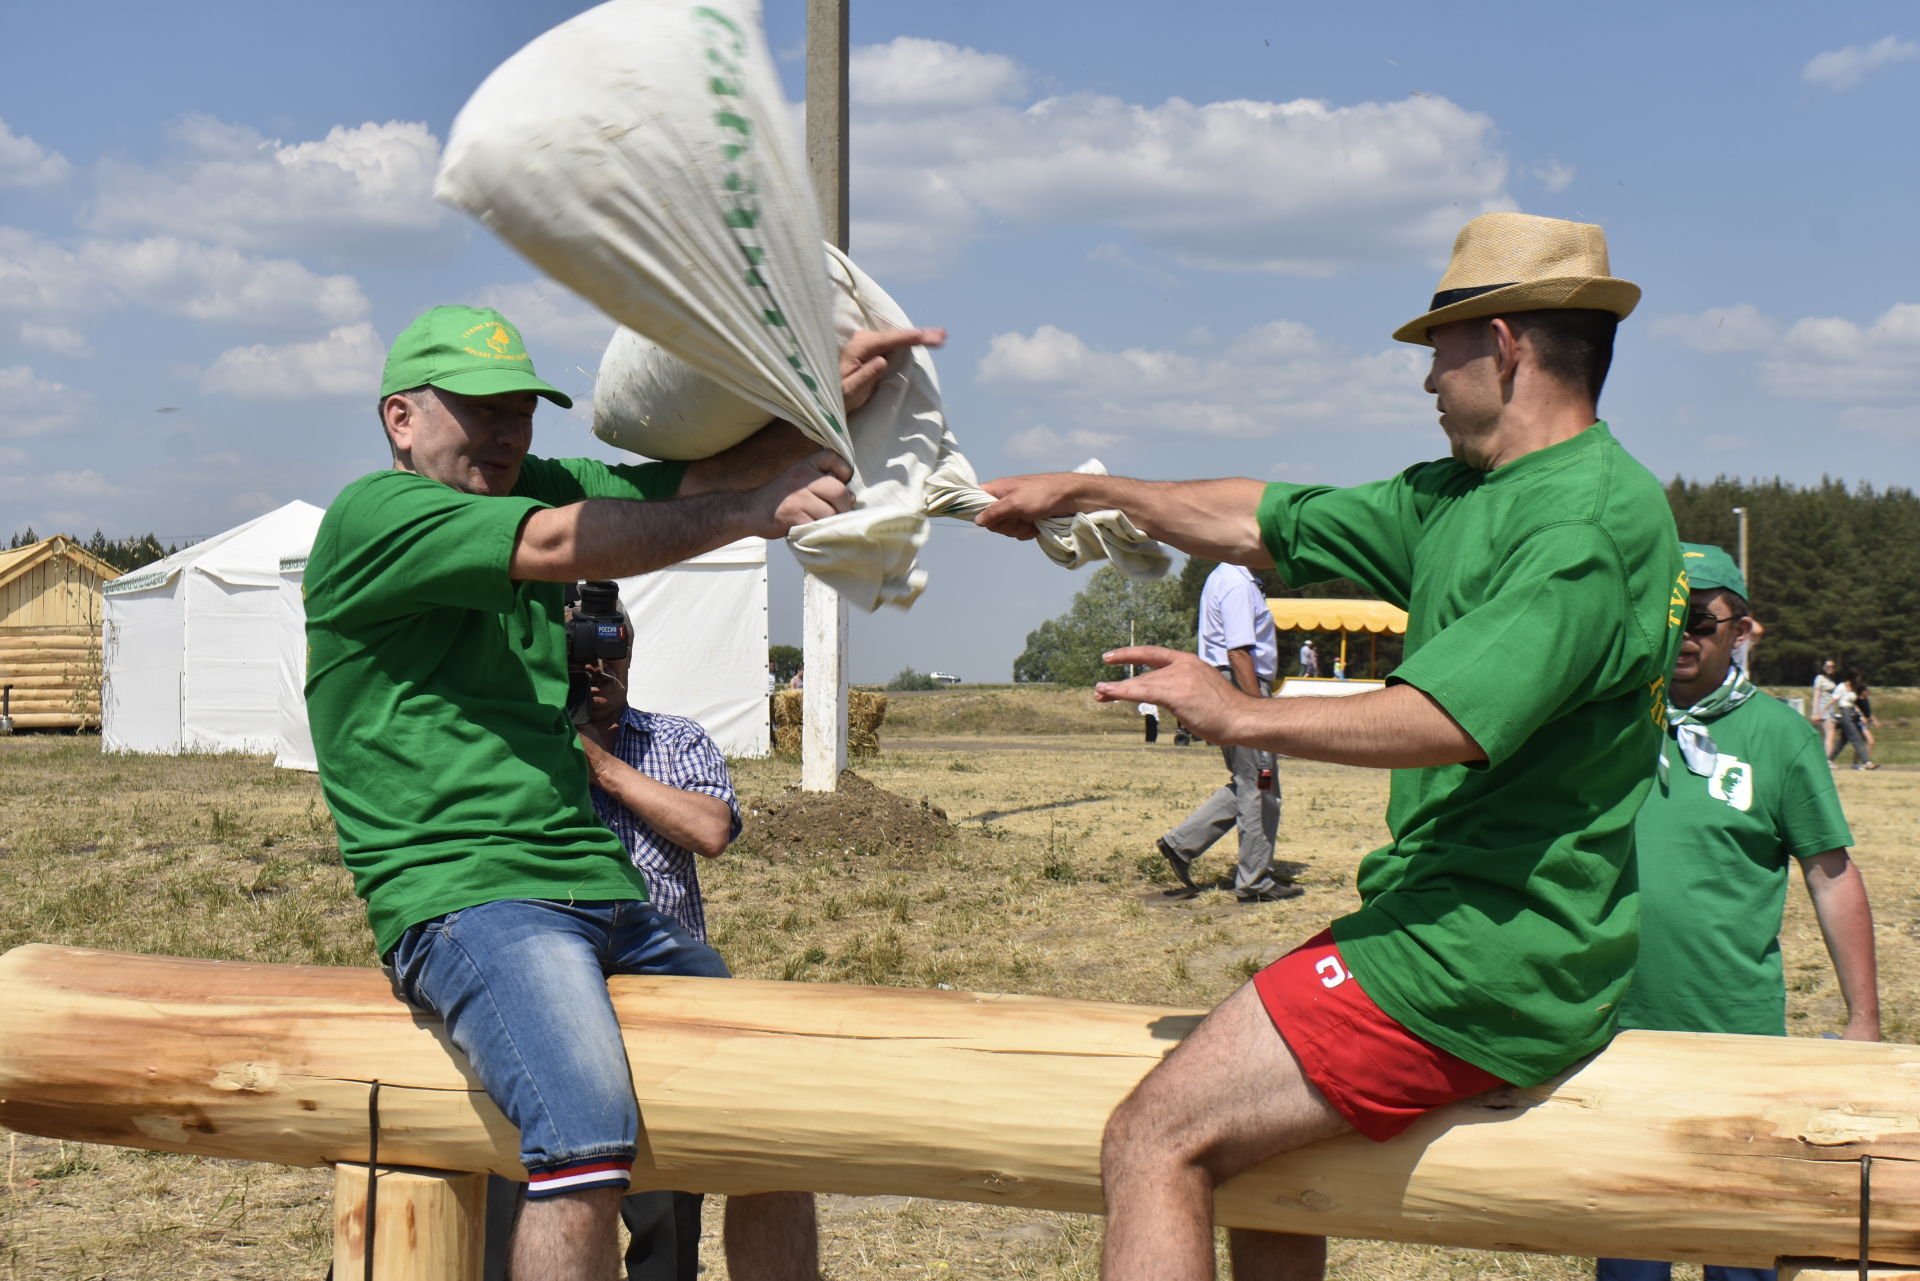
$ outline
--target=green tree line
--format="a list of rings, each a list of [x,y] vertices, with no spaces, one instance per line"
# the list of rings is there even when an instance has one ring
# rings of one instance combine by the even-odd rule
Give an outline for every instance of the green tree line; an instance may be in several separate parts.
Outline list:
[[[123,573],[151,563],[177,551],[179,547],[171,545],[164,547],[152,533],[121,539],[109,539],[97,528],[91,538],[82,544],[77,538],[75,543]],[[8,543],[9,550],[30,546],[44,540],[29,526],[24,531],[13,534]]]
[[[1920,498],[1905,488],[1852,487],[1829,478],[1812,485],[1721,477],[1705,482],[1674,479],[1666,490],[1681,539],[1720,545],[1738,557],[1738,507],[1747,511],[1750,604],[1767,631],[1753,653],[1753,676],[1761,684],[1790,685],[1808,683],[1822,658],[1834,657],[1843,668],[1856,665],[1877,685],[1920,685]],[[1034,629],[1013,668],[1013,680],[1089,685],[1114,674],[1100,659],[1101,652],[1127,643],[1130,625],[1137,642],[1193,650],[1200,590],[1216,562],[1190,557],[1179,574],[1154,583],[1128,579],[1109,566],[1098,569],[1064,614]],[[1269,571],[1257,572],[1269,597],[1369,598],[1372,594],[1345,579],[1293,588]],[[1388,673],[1402,656],[1401,637],[1383,636],[1378,639],[1378,674]],[[1349,639],[1350,675],[1364,675],[1370,638],[1358,634]],[[1339,645],[1338,633],[1313,633],[1327,675]],[[1282,635],[1282,672],[1292,671],[1292,653],[1308,634]]]

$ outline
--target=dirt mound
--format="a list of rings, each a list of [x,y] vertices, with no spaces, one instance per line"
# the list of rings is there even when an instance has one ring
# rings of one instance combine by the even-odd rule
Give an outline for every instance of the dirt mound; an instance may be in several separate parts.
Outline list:
[[[793,787],[771,796],[752,796],[743,799],[744,832],[733,848],[739,852],[778,861],[824,855],[877,857],[894,866],[917,866],[950,842],[956,832],[942,809],[923,800],[915,801],[887,792],[850,770],[843,772],[838,792],[806,792]]]

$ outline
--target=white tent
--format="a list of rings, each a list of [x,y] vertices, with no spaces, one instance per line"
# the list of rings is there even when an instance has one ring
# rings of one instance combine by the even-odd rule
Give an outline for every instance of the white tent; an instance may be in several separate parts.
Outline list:
[[[282,558],[279,568],[276,617],[278,634],[277,656],[279,737],[275,759],[276,766],[315,772],[317,768],[306,711],[304,691],[307,652],[303,588],[307,553]]]
[[[771,749],[766,691],[768,642],[767,543],[750,537],[651,574],[620,580],[622,603],[636,634],[628,700],[633,707],[687,717],[702,724],[727,756],[765,757]]]
[[[272,753],[280,766],[312,770],[315,765],[304,699],[306,644],[302,588],[306,559],[323,510],[296,502],[114,581],[106,592],[103,749],[168,753],[192,750]],[[630,698],[634,706],[688,717],[702,723],[729,756],[765,756],[770,749],[765,692],[768,640],[766,543],[747,538],[679,565],[621,582],[623,603],[637,631]]]
[[[307,552],[324,511],[296,501],[113,581],[104,593],[102,738],[103,750],[172,753],[187,751],[276,752],[281,740],[280,661],[281,560]]]

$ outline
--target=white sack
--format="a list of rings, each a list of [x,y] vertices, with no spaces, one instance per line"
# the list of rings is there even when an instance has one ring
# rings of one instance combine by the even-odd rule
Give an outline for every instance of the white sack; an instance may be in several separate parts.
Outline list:
[[[926,582],[915,561],[927,535],[927,515],[969,520],[995,500],[979,487],[974,471],[946,426],[932,353],[923,347],[892,355],[891,373],[850,421],[858,503],[855,510],[796,529],[788,538],[801,563],[864,609],[912,603]],[[654,458],[706,458],[742,440],[765,421],[757,406],[703,376],[645,337],[623,329],[610,342],[596,382],[593,431],[608,444]],[[1164,576],[1171,564],[1167,552],[1117,511],[1041,522],[1037,543],[1047,556],[1068,569],[1106,558],[1132,577]],[[845,255],[824,245],[833,293],[833,329],[842,343],[856,331],[913,327],[911,321],[885,291]],[[1105,474],[1097,459],[1078,469]]]
[[[769,56],[755,0],[612,0],[544,33],[484,80],[453,122],[435,194],[479,218],[529,260],[622,324],[642,333],[772,417],[785,418],[825,447],[848,452],[827,281],[817,247],[823,237],[799,142]]]

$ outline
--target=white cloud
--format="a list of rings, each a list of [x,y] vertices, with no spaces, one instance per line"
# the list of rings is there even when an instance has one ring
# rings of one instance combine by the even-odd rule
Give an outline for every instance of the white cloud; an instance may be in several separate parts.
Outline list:
[[[22,438],[49,434],[76,425],[89,400],[85,393],[73,391],[60,383],[38,377],[29,365],[0,366],[0,437]]]
[[[171,237],[153,237],[136,241],[95,239],[66,247],[14,228],[0,228],[0,314],[13,311],[49,331],[63,328],[59,323],[132,306],[201,321],[280,330],[310,329],[359,319],[368,313],[369,302],[353,277],[317,274],[291,259],[255,257],[226,246],[213,246]]]
[[[64,182],[71,173],[71,165],[63,156],[42,146],[29,137],[13,133],[4,121],[0,119],[0,188],[52,186]]]
[[[11,342],[7,341],[7,331],[0,327],[0,349],[17,342],[21,346],[67,357],[84,357],[94,354],[85,334],[66,326],[45,324],[33,321],[22,321],[11,328]]]
[[[1842,318],[1806,318],[1795,322],[1762,365],[1762,385],[1772,394],[1795,399],[1845,403],[1920,400],[1920,304],[1896,304],[1866,328]]]
[[[1752,305],[1744,303],[1729,307],[1710,308],[1693,315],[1674,315],[1655,320],[1651,329],[1656,336],[1674,338],[1698,351],[1712,353],[1765,350],[1777,342],[1781,334],[1780,326]]]
[[[1069,458],[1080,460],[1089,452],[1107,449],[1124,441],[1123,436],[1086,429],[1074,429],[1061,434],[1042,424],[1011,434],[1006,443],[1007,452],[1014,457],[1057,461],[1064,466]]]
[[[1016,98],[1025,94],[1029,76],[1014,59],[933,40],[902,36],[885,45],[866,46],[850,51],[849,84],[853,106],[892,112],[942,110]]]
[[[1359,265],[1441,260],[1461,222],[1481,212],[1514,207],[1506,189],[1509,168],[1489,118],[1436,96],[1339,107],[1317,100],[1130,103],[1109,95],[1077,94],[1018,106],[1025,75],[1007,59],[935,41],[898,41],[859,50],[852,67],[855,103],[887,102],[854,114],[855,249],[868,269],[898,278],[932,276],[952,268],[965,245],[995,223],[1023,226],[1074,224],[1120,228],[1189,267],[1325,275]]]
[[[1561,193],[1571,186],[1577,174],[1574,166],[1563,164],[1554,158],[1532,166],[1531,175],[1551,193]]]
[[[148,232],[195,237],[254,251],[319,251],[383,261],[457,249],[464,238],[453,215],[431,197],[440,143],[423,123],[393,122],[333,127],[323,139],[289,144],[201,115],[188,115],[169,127],[179,155],[157,170],[110,161],[100,167],[91,225],[103,232]]]
[[[1869,75],[1886,67],[1920,57],[1920,46],[1889,35],[1870,45],[1857,45],[1820,53],[1808,62],[1802,71],[1802,78],[1806,83],[1838,93],[1854,88]]]
[[[1168,440],[1187,433],[1233,440],[1265,440],[1297,431],[1401,428],[1432,420],[1431,402],[1420,390],[1425,360],[1410,347],[1356,354],[1292,321],[1276,321],[1201,350],[1102,350],[1055,326],[1043,325],[1030,335],[1007,333],[995,336],[976,373],[981,384],[1044,411],[1048,420],[1065,426],[1033,428],[1012,438],[1009,448],[1026,457],[1040,456],[1067,442],[1083,448],[1105,447],[1119,440]],[[1076,431],[1100,433],[1100,444],[1075,436]]]
[[[1698,350],[1713,354],[1758,353],[1760,386],[1772,397],[1846,407],[1833,420],[1838,427],[1886,436],[1908,444],[1920,430],[1920,303],[1899,303],[1865,326],[1842,317],[1805,317],[1784,328],[1747,304],[1711,309],[1695,315],[1663,318],[1654,324],[1655,333],[1679,339]]]
[[[386,349],[368,322],[335,328],[322,340],[274,346],[261,344],[232,348],[222,353],[199,378],[204,392],[246,399],[362,398],[371,407],[377,394]]]

